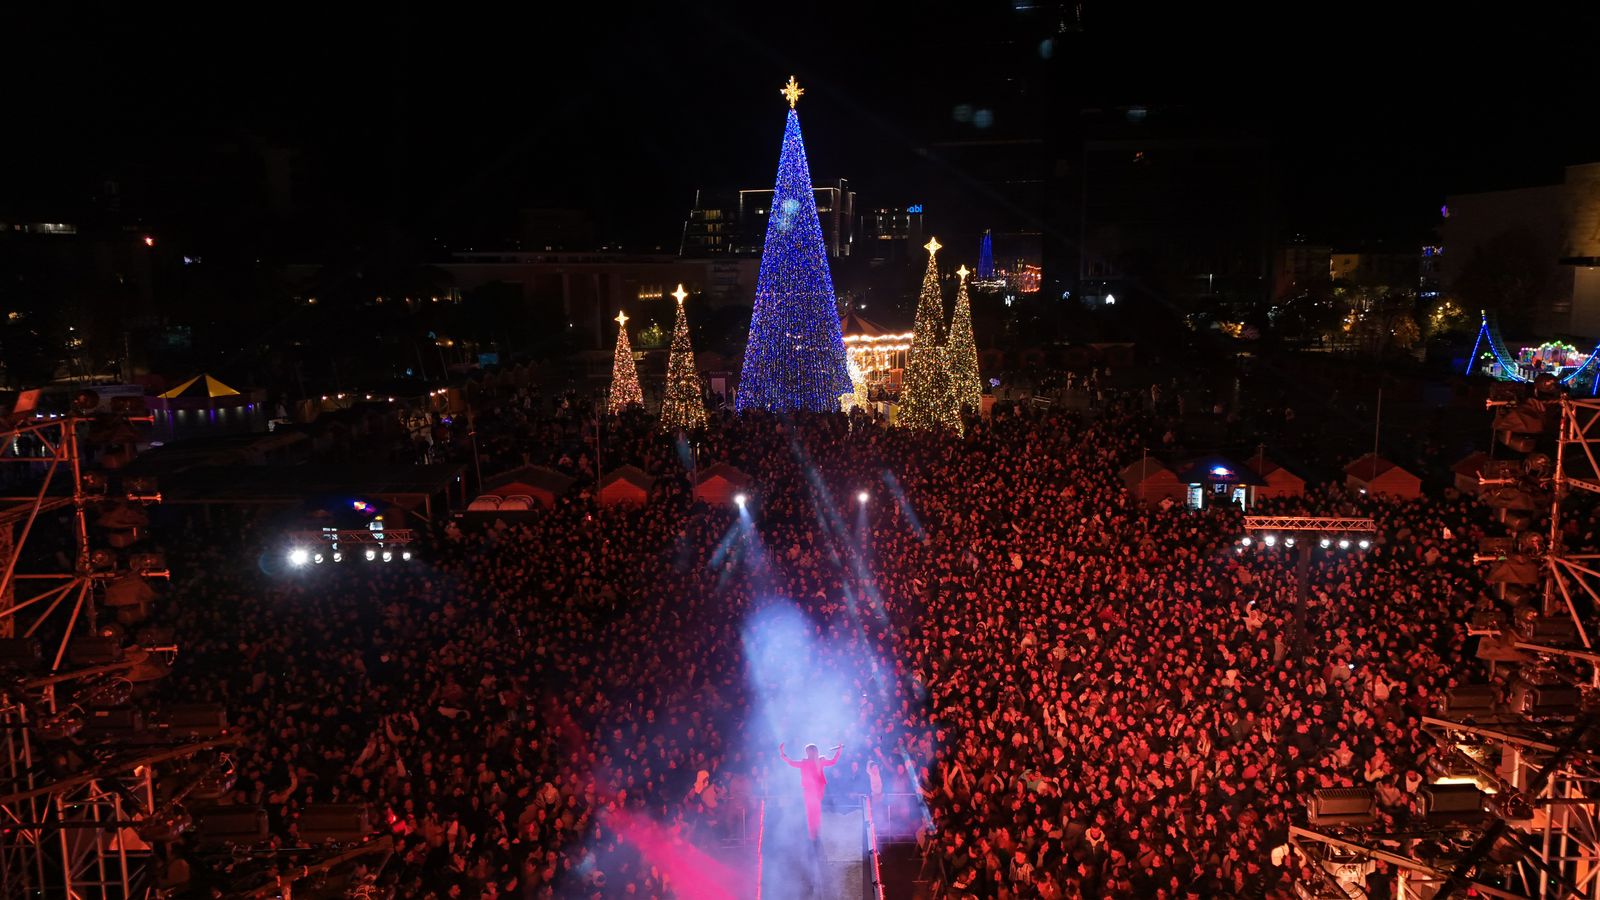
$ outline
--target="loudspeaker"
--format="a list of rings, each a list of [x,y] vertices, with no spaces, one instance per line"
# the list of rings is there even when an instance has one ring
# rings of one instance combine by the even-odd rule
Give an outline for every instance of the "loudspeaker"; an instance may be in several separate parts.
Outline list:
[[[1520,682],[1513,685],[1511,693],[1511,706],[1514,711],[1526,714],[1554,714],[1575,712],[1581,706],[1581,693],[1579,689],[1564,685],[1539,685]]]
[[[226,709],[221,704],[209,703],[175,704],[168,706],[162,711],[159,722],[173,736],[211,738],[224,733],[228,727]]]
[[[310,843],[346,842],[361,840],[373,832],[369,808],[363,804],[310,804],[303,809],[298,820],[298,835],[301,842]]]
[[[1462,684],[1448,691],[1445,697],[1444,712],[1451,714],[1462,714],[1467,715],[1493,712],[1497,697],[1494,686],[1487,684]]]
[[[1363,788],[1328,788],[1315,791],[1308,818],[1311,825],[1365,825],[1375,822],[1375,804],[1373,791]]]
[[[143,714],[139,709],[128,706],[115,706],[113,707],[93,708],[86,710],[86,719],[83,735],[87,738],[126,738],[142,733],[146,727]]]
[[[68,648],[67,658],[70,665],[87,667],[111,664],[122,661],[124,657],[123,649],[120,639],[95,636],[83,636],[73,640]]]
[[[264,841],[269,837],[268,816],[264,809],[257,807],[231,806],[220,806],[194,811],[194,834],[204,843],[252,844]]]
[[[1436,784],[1423,786],[1420,791],[1426,813],[1430,818],[1469,819],[1485,815],[1484,794],[1475,784]]]
[[[1533,619],[1528,628],[1528,640],[1533,643],[1559,646],[1574,643],[1577,639],[1576,626],[1570,616],[1560,616],[1558,617],[1542,617]]]

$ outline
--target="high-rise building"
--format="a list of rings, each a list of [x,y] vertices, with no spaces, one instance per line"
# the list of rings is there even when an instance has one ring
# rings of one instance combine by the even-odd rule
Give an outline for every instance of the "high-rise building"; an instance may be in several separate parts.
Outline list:
[[[1554,333],[1590,338],[1600,337],[1600,166],[1600,162],[1566,167],[1562,183],[1506,190],[1450,195],[1440,211],[1439,279],[1443,291],[1469,311],[1480,306],[1499,313],[1502,326],[1511,331]]]
[[[756,256],[762,252],[772,205],[773,189],[697,190],[695,200],[684,225],[679,255],[690,257],[729,255]],[[813,187],[814,198],[823,235],[825,248],[830,258],[851,257],[857,242],[856,195],[845,178]]]
[[[693,257],[728,255],[734,254],[738,236],[738,195],[730,191],[697,190],[693,206],[685,222],[680,250],[680,256]]]
[[[920,255],[924,240],[923,207],[920,203],[901,207],[879,207],[865,211],[861,217],[861,247],[858,253],[872,260],[903,261]]]
[[[850,257],[855,241],[855,193],[845,178],[819,186],[813,183],[813,192],[826,252],[830,258]],[[749,189],[739,191],[738,213],[740,245],[737,252],[752,254],[761,252],[773,201],[773,189]]]

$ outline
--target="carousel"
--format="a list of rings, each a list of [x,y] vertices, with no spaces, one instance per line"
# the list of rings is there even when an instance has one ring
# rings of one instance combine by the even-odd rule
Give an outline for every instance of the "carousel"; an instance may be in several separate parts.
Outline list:
[[[912,332],[893,333],[876,323],[849,312],[841,318],[841,328],[855,397],[881,399],[898,394],[907,353],[911,347]]]

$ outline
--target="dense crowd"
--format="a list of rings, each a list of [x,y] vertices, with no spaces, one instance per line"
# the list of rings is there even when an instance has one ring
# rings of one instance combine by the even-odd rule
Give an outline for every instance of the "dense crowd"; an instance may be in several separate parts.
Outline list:
[[[1372,785],[1388,818],[1408,818],[1432,748],[1414,725],[1443,689],[1474,672],[1461,622],[1483,588],[1470,556],[1489,519],[1463,498],[1391,503],[1323,488],[1297,503],[1306,511],[1376,515],[1380,534],[1371,551],[1319,554],[1303,638],[1295,633],[1293,559],[1258,545],[1241,551],[1238,512],[1145,509],[1128,496],[1116,470],[1163,434],[1150,394],[1099,390],[1091,415],[1005,407],[962,437],[886,430],[858,414],[791,422],[721,416],[692,443],[655,434],[641,418],[609,423],[605,463],[635,462],[659,477],[643,507],[600,507],[583,482],[551,509],[524,519],[436,529],[412,566],[348,565],[285,572],[270,529],[245,526],[238,538],[261,553],[260,566],[241,566],[223,541],[182,540],[175,621],[185,656],[162,689],[185,699],[222,701],[248,736],[232,801],[266,806],[281,841],[293,841],[298,811],[310,802],[371,802],[399,847],[386,875],[405,897],[695,897],[691,876],[724,840],[750,833],[753,804],[789,773],[753,717],[740,624],[774,602],[794,605],[816,626],[819,670],[859,671],[863,660],[887,660],[893,672],[861,682],[847,734],[815,736],[847,747],[830,792],[919,796],[932,821],[921,837],[951,897],[1286,896],[1296,862],[1284,849],[1288,826],[1318,786]],[[538,461],[593,475],[594,427],[580,412],[552,419],[509,401],[483,441],[492,469]],[[733,507],[693,502],[689,462],[728,461],[754,477],[749,533]],[[873,498],[858,514],[857,490]]]

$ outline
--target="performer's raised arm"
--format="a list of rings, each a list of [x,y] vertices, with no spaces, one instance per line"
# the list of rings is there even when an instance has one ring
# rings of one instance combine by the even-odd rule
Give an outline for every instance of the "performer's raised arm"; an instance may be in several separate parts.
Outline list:
[[[822,761],[822,765],[827,766],[833,766],[838,762],[842,753],[842,744],[833,747],[833,755],[829,758]]]
[[[781,742],[779,748],[780,756],[783,760],[785,762],[792,767],[800,768],[801,763],[788,757],[785,751],[785,744]]]

